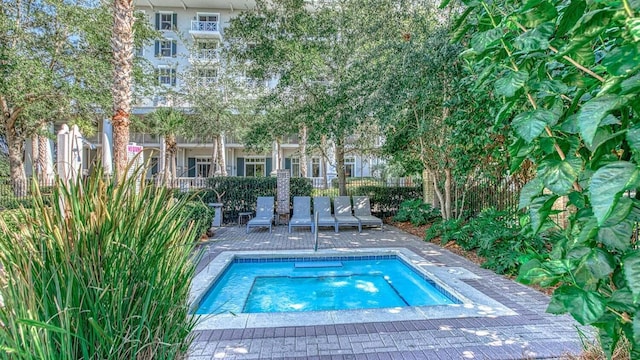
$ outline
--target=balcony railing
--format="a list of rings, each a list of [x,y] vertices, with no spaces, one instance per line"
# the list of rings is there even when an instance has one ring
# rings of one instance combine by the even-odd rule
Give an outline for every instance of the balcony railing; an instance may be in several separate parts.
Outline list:
[[[191,23],[190,34],[195,37],[206,38],[216,38],[220,39],[221,37],[219,22],[217,21],[202,21],[192,20]]]
[[[219,61],[219,50],[217,49],[200,49],[190,54],[190,60],[193,61],[211,62],[215,62]]]

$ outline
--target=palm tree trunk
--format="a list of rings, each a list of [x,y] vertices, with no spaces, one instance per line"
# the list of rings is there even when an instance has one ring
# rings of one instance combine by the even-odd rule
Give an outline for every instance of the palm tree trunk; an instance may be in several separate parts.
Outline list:
[[[114,54],[114,72],[112,88],[113,104],[113,116],[112,114],[114,159],[116,174],[116,178],[121,180],[124,176],[127,164],[127,154],[126,147],[129,142],[129,131],[132,93],[133,45],[133,35],[134,11],[133,0],[114,0],[114,19],[111,43]]]

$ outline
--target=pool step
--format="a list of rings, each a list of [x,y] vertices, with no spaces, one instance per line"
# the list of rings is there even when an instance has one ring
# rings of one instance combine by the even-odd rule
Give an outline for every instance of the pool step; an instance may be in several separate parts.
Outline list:
[[[326,268],[341,267],[343,266],[342,262],[336,261],[318,261],[316,262],[296,262],[294,265],[295,268]]]

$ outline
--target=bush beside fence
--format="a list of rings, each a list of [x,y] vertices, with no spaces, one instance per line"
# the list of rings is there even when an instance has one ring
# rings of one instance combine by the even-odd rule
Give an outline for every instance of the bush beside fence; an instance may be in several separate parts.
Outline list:
[[[223,204],[223,223],[232,223],[237,221],[239,212],[255,211],[257,196],[277,196],[277,179],[273,177],[258,178],[240,177],[216,177],[207,179],[206,188],[184,193],[177,192],[176,196],[194,196],[206,203],[215,203],[219,202]],[[408,187],[398,186],[386,186],[384,181],[378,181],[377,185],[360,185],[355,178],[347,188],[347,195],[352,196],[369,196],[374,215],[385,217],[391,216],[397,212],[402,201],[416,198],[421,196],[421,188],[413,186]],[[291,205],[294,196],[328,196],[332,198],[338,196],[337,189],[314,189],[310,178],[290,178],[290,201]],[[369,179],[364,184],[376,184]]]

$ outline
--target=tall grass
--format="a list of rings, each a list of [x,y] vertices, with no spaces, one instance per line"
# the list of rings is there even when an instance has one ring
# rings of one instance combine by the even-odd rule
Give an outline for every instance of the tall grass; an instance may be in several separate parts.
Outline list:
[[[188,214],[181,210],[188,199],[174,200],[167,190],[135,183],[134,177],[119,184],[103,179],[100,174],[67,187],[59,183],[47,206],[36,183],[34,190],[34,205],[32,209],[22,209],[20,231],[11,231],[0,217],[0,261],[4,269],[0,277],[0,292],[5,303],[0,309],[0,357],[14,359],[174,359],[183,357],[191,341],[190,334],[196,320],[188,315],[188,300],[190,283],[194,273],[193,253],[195,232],[192,227],[183,227]]]

